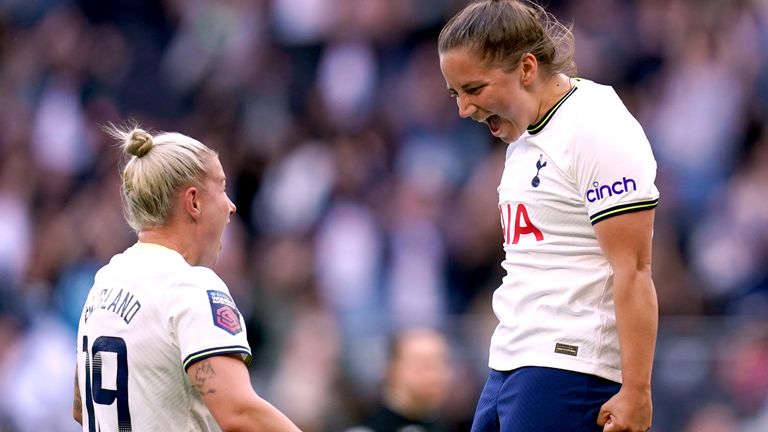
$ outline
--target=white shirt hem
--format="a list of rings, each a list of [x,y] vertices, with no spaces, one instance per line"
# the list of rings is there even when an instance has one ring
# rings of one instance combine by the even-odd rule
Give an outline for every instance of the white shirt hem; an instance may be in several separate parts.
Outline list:
[[[500,371],[508,371],[523,367],[546,367],[588,374],[593,375],[613,381],[618,383],[622,383],[622,377],[621,370],[602,365],[596,364],[576,358],[554,358],[544,355],[528,355],[524,356],[518,356],[514,359],[497,359],[491,358],[489,361],[489,368]]]

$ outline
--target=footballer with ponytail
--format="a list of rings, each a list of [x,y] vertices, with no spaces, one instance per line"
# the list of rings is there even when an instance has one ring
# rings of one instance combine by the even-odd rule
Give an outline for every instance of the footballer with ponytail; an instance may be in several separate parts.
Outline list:
[[[226,192],[226,178],[217,153],[199,141],[180,133],[150,133],[138,127],[117,127],[110,125],[105,130],[117,140],[127,159],[122,171],[121,191],[126,221],[136,232],[138,241],[98,271],[82,312],[78,327],[73,416],[87,430],[131,431],[208,431],[225,430],[298,432],[298,428],[282,413],[254,392],[247,367],[252,361],[244,321],[225,283],[212,269],[220,252],[223,232],[236,209]],[[107,390],[102,385],[103,375],[113,378]]]
[[[525,0],[483,0],[470,3],[447,22],[439,34],[437,52],[449,95],[455,99],[459,116],[485,124],[492,135],[508,145],[498,190],[505,275],[493,295],[493,310],[499,322],[490,342],[488,379],[479,397],[472,432],[552,431],[645,432],[652,426],[651,376],[658,322],[658,305],[651,273],[651,236],[659,193],[655,185],[656,163],[644,131],[611,87],[575,76],[573,32],[537,3]],[[609,191],[595,196],[594,189]]]

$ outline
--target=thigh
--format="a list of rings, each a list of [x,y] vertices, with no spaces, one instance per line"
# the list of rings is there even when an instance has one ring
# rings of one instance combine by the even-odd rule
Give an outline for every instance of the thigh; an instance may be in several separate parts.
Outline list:
[[[564,431],[575,432],[603,431],[596,423],[600,407],[620,389],[620,384],[591,375],[556,369],[537,367],[525,367],[513,371],[506,377],[498,396],[498,408],[500,432],[560,432]]]

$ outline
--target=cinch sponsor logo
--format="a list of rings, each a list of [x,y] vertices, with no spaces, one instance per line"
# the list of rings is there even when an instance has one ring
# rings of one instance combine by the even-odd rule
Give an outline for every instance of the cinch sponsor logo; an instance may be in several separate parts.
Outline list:
[[[594,202],[610,196],[623,194],[630,191],[630,185],[632,191],[636,191],[637,188],[634,180],[623,177],[621,181],[616,181],[611,184],[600,185],[596,180],[593,184],[593,188],[588,190],[586,195],[588,202]]]

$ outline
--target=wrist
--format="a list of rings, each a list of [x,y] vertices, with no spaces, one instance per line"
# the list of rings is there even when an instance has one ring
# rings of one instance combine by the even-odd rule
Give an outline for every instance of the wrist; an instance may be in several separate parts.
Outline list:
[[[645,383],[629,382],[625,381],[622,385],[621,390],[627,391],[638,394],[651,394],[651,387],[650,383]]]

